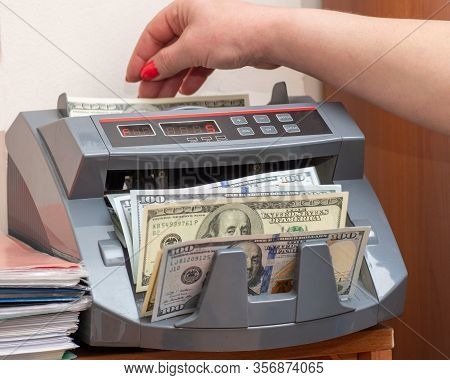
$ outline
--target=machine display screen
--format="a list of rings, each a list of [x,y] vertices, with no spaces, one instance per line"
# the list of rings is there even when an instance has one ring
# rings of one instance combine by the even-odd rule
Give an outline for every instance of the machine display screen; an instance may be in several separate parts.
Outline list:
[[[117,127],[122,137],[126,138],[131,137],[137,137],[154,136],[155,134],[154,130],[150,124],[131,124],[129,125],[118,125]]]
[[[159,124],[163,132],[167,136],[180,136],[191,135],[210,134],[214,134],[221,133],[221,131],[217,124],[214,120],[205,120],[203,121],[195,121],[173,122],[161,123]]]

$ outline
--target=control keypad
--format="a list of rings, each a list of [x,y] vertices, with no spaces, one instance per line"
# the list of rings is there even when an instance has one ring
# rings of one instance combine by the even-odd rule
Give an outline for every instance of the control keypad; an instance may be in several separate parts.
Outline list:
[[[250,114],[234,116],[230,116],[229,119],[237,128],[236,129],[239,135],[243,137],[248,137],[252,136],[259,137],[274,135],[286,136],[286,134],[291,134],[300,133],[301,129],[297,124],[293,123],[294,119],[293,113],[285,112],[281,113],[271,112],[266,112],[259,114]]]

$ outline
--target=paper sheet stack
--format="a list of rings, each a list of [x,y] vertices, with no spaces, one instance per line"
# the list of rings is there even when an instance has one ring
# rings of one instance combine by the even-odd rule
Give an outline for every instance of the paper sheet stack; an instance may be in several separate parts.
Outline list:
[[[87,295],[88,287],[82,284],[82,278],[87,277],[87,273],[81,265],[67,261],[41,253],[18,241],[0,234],[0,359],[60,359],[66,350],[78,347],[69,336],[78,329],[79,312],[89,307],[92,299]]]

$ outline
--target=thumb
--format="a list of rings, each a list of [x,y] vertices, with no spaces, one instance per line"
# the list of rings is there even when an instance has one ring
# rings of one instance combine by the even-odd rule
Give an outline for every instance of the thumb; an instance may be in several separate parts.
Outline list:
[[[184,70],[192,67],[191,59],[188,53],[190,49],[184,49],[182,42],[179,40],[174,43],[160,50],[143,66],[140,72],[140,76],[143,81],[160,80],[172,77]]]

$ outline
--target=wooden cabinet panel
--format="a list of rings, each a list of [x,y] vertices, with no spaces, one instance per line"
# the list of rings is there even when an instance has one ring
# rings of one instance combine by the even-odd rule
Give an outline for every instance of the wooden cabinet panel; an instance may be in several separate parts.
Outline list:
[[[427,130],[397,117],[352,95],[341,92],[331,99],[343,102],[366,136],[366,174],[380,199],[396,237],[409,272],[406,308],[401,318],[390,323],[395,329],[395,340],[394,359],[441,359],[450,356],[450,240],[450,137]],[[432,14],[435,19],[450,20],[450,2],[443,0],[380,0],[372,1],[344,0],[324,0],[323,8],[345,11],[372,16],[428,19]],[[325,85],[325,98],[334,91],[331,87]]]

